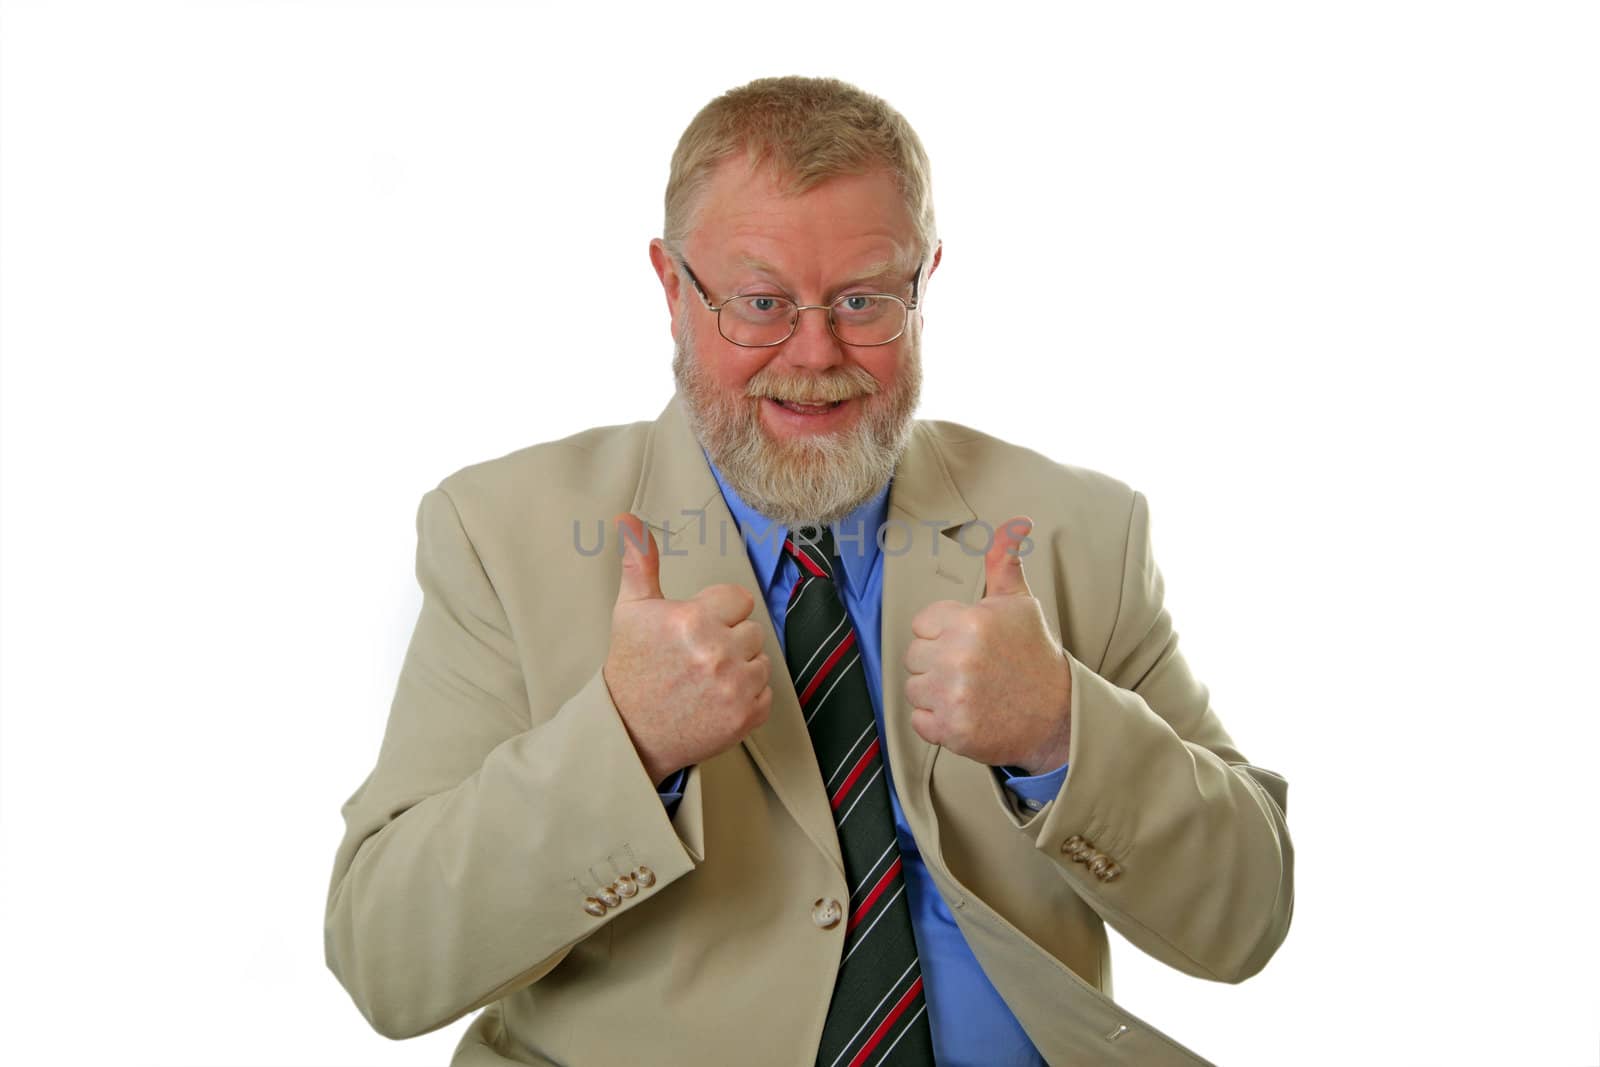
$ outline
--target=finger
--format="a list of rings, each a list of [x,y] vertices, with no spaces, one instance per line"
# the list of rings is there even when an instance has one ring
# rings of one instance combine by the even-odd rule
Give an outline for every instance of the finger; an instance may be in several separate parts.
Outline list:
[[[663,598],[659,583],[659,552],[651,532],[638,517],[630,513],[622,513],[614,517],[613,521],[622,549],[622,574],[618,592],[617,603]]]
[[[914,616],[912,622],[912,633],[917,637],[931,640],[936,638],[957,621],[968,607],[953,600],[940,600],[927,605]]]
[[[735,654],[743,661],[751,660],[763,652],[764,644],[764,635],[761,626],[751,618],[747,618],[732,626],[732,637]]]
[[[1022,561],[1018,549],[1032,528],[1031,518],[1019,516],[1002,523],[997,529],[985,559],[986,597],[1030,595],[1023,571]]]
[[[932,674],[909,675],[904,684],[903,689],[907,705],[914,708],[937,709],[942,702],[939,690],[943,683],[938,681]]]
[[[752,706],[755,721],[757,726],[765,723],[769,716],[773,699],[773,691],[769,685],[761,690],[754,699]]]
[[[748,683],[748,691],[755,695],[751,698],[759,697],[762,688],[770,686],[770,665],[763,656],[742,665],[743,677]]]
[[[913,707],[911,715],[910,723],[914,731],[926,742],[936,745],[942,745],[944,738],[942,725],[937,715],[929,709]]]
[[[741,586],[725,583],[704,588],[692,598],[705,606],[719,622],[730,627],[750,617],[754,608],[754,596]]]
[[[937,646],[934,641],[914,637],[908,644],[903,660],[904,665],[910,674],[917,675],[926,673],[933,669],[936,661],[936,652]]]

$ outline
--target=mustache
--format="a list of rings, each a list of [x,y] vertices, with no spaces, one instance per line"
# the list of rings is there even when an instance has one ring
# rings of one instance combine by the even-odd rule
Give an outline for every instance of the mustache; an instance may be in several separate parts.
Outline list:
[[[766,371],[758,372],[747,384],[745,396],[752,398],[769,398],[796,403],[833,403],[878,393],[882,387],[869,372],[859,367],[849,367],[819,377],[783,375]]]

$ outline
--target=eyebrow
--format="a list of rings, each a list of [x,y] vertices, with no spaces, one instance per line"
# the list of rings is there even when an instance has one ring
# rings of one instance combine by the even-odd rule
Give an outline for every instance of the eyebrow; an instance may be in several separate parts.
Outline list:
[[[886,281],[896,278],[900,272],[898,261],[885,259],[870,264],[851,278],[839,284],[836,288],[840,289],[864,282],[873,281]],[[767,274],[780,279],[783,275],[779,269],[763,260],[746,254],[740,254],[736,264],[741,268]]]

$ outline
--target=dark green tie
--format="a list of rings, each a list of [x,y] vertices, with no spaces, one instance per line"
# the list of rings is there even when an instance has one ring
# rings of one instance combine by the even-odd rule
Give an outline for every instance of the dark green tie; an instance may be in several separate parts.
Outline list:
[[[858,640],[832,578],[836,570],[831,530],[803,526],[785,539],[784,547],[801,572],[790,594],[785,623],[785,655],[832,807],[850,896],[842,959],[816,1059],[819,1067],[865,1067],[869,1065],[932,1065],[934,1061],[922,981],[884,767],[884,759]]]

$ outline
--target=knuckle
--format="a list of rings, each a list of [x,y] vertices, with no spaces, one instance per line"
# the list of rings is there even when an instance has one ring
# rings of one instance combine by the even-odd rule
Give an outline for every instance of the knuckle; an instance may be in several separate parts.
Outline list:
[[[665,621],[665,627],[678,642],[685,644],[692,644],[698,632],[700,623],[700,614],[687,601],[675,606]]]

